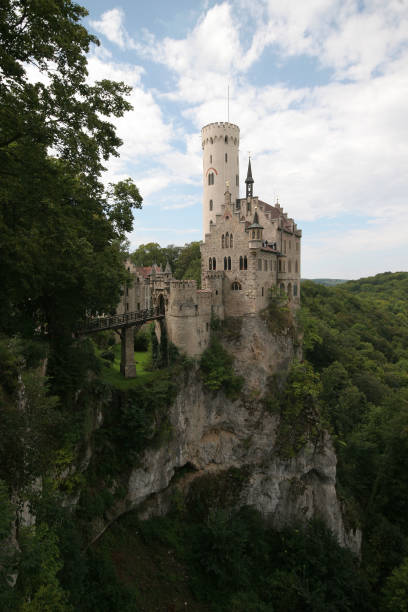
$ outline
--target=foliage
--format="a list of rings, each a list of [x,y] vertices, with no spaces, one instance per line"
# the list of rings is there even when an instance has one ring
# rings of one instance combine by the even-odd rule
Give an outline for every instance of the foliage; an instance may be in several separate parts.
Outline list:
[[[149,334],[147,330],[142,330],[135,334],[134,341],[134,350],[137,351],[147,351],[149,347]]]
[[[213,391],[223,390],[227,397],[233,399],[237,398],[242,388],[244,382],[242,377],[235,375],[233,367],[233,358],[224,348],[217,338],[213,336],[209,346],[202,354],[200,362],[200,368],[202,373],[204,386]]]
[[[14,334],[17,329],[29,336],[40,327],[52,341],[57,336],[70,336],[72,329],[85,312],[108,311],[116,306],[125,276],[121,243],[132,226],[132,209],[141,207],[141,196],[129,178],[105,189],[100,179],[104,161],[116,154],[121,142],[109,117],[121,117],[131,107],[125,99],[130,90],[126,85],[105,80],[89,85],[86,66],[89,47],[98,41],[79,23],[87,14],[86,10],[70,0],[54,0],[45,3],[20,0],[5,0],[0,9],[0,134],[0,230],[2,237],[0,249],[0,283],[2,290],[0,309],[0,329]]]
[[[157,243],[149,243],[145,245],[140,245],[131,255],[132,262],[137,266],[150,266],[155,263],[164,268],[168,262],[170,266],[175,279],[192,279],[197,281],[197,286],[200,287],[201,283],[201,263],[200,242],[192,242],[184,245],[184,247],[178,247],[170,244],[166,247],[162,247]]]
[[[295,332],[295,327],[292,313],[288,305],[288,301],[287,297],[276,293],[271,289],[268,296],[268,306],[260,313],[262,318],[266,321],[269,331],[273,334],[280,334],[284,332],[294,334]]]

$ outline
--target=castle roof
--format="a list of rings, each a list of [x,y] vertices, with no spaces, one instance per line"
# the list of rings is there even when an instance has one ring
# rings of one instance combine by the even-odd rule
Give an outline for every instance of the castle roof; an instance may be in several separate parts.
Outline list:
[[[257,210],[255,210],[254,216],[252,224],[247,228],[250,229],[254,229],[258,228],[259,229],[263,229],[263,225],[262,227],[259,223],[259,218]]]
[[[157,273],[161,273],[162,272],[161,267],[156,265],[157,264],[153,264],[153,266],[146,266],[136,267],[135,269],[137,274],[141,276],[146,279],[147,278],[151,275],[152,271]]]

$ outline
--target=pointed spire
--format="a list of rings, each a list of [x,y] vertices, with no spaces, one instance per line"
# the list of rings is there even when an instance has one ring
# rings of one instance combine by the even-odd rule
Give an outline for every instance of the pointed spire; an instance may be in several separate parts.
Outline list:
[[[252,229],[256,228],[259,229],[263,229],[263,225],[262,227],[259,222],[259,218],[257,209],[255,209],[255,210],[254,216],[252,224],[248,227],[248,229]]]
[[[246,185],[246,198],[252,198],[253,196],[253,186],[254,180],[252,176],[251,161],[250,157],[249,156],[248,166],[247,177],[245,181]]]
[[[169,262],[167,260],[164,272],[166,274],[170,274],[171,276],[172,272]]]

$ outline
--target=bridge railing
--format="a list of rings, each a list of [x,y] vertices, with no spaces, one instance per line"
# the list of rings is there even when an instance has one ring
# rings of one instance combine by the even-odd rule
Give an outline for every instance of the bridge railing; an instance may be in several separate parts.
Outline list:
[[[91,317],[87,318],[79,331],[82,333],[89,333],[93,332],[112,329],[117,329],[135,324],[147,322],[147,321],[157,319],[164,317],[164,311],[158,307],[152,307],[152,308],[136,311],[128,312],[118,315],[112,315],[97,317]]]

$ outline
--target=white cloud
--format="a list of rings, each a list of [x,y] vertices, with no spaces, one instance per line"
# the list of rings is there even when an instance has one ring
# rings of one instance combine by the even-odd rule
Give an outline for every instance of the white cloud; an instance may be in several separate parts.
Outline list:
[[[126,30],[123,23],[125,18],[124,11],[120,8],[114,8],[103,13],[99,21],[90,21],[91,25],[98,33],[102,34],[111,42],[116,44],[123,49],[126,47],[132,47],[133,43]]]

